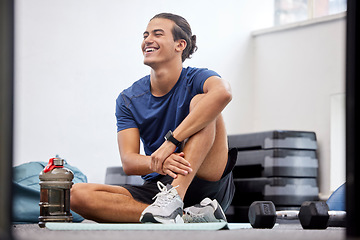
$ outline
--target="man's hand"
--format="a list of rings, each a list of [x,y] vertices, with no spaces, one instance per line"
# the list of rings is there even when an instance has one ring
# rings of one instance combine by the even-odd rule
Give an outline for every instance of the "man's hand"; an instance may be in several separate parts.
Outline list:
[[[177,175],[180,174],[185,176],[192,171],[190,164],[187,160],[184,159],[184,153],[182,152],[180,153],[174,153],[172,154],[164,161],[163,166],[163,172],[173,178],[177,178]]]
[[[190,167],[190,163],[183,158],[184,154],[178,154],[174,153],[176,147],[173,143],[166,141],[151,155],[150,170],[151,168],[151,170],[160,174],[165,175],[170,173],[173,178],[175,176],[172,171],[176,173],[185,173],[180,170],[191,171],[187,168]],[[166,165],[164,169],[164,164],[165,160],[169,161]],[[180,164],[184,165],[182,166],[178,165]]]
[[[152,154],[151,155],[151,159],[150,168],[151,170],[160,174],[165,175],[165,174],[163,171],[163,162],[175,151],[176,147],[173,143],[166,141]]]

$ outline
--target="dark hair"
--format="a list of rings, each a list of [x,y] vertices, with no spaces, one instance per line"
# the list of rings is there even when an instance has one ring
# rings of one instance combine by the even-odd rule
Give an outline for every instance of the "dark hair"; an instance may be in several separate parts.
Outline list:
[[[187,45],[182,54],[182,62],[183,62],[188,58],[197,50],[196,41],[196,36],[192,34],[191,28],[187,20],[182,17],[181,16],[170,13],[161,13],[156,15],[155,15],[150,21],[156,18],[162,18],[170,20],[174,22],[175,24],[172,30],[174,41],[181,39],[184,39],[187,43]]]

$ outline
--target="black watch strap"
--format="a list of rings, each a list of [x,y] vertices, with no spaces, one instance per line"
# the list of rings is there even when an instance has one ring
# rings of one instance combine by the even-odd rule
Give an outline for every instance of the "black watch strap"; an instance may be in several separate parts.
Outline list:
[[[164,137],[166,141],[170,141],[171,142],[178,147],[181,145],[181,142],[174,138],[173,135],[172,131],[170,129],[168,132]]]

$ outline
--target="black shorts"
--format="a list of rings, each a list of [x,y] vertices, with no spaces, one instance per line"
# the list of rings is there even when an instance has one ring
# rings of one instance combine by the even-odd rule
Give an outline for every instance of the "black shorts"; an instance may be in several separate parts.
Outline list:
[[[184,207],[192,206],[201,202],[204,198],[208,197],[211,199],[216,199],[222,207],[225,212],[230,205],[233,198],[235,192],[235,188],[232,174],[232,170],[235,165],[237,157],[237,149],[231,149],[228,154],[228,160],[227,165],[223,174],[219,181],[207,181],[199,178],[195,176],[186,193],[184,200]],[[148,204],[152,204],[154,200],[153,201],[153,197],[160,191],[157,186],[157,182],[159,181],[166,185],[167,184],[172,184],[173,178],[167,175],[161,175],[151,180],[145,181],[143,185],[139,186],[127,185],[121,185],[129,191],[135,200]]]

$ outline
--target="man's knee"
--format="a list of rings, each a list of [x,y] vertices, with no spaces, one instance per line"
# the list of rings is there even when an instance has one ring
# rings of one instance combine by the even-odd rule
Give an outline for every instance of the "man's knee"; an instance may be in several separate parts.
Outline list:
[[[85,200],[88,198],[90,189],[87,183],[77,183],[73,185],[71,189],[70,198],[71,204],[70,202],[71,209],[75,211],[83,207],[88,201]]]

